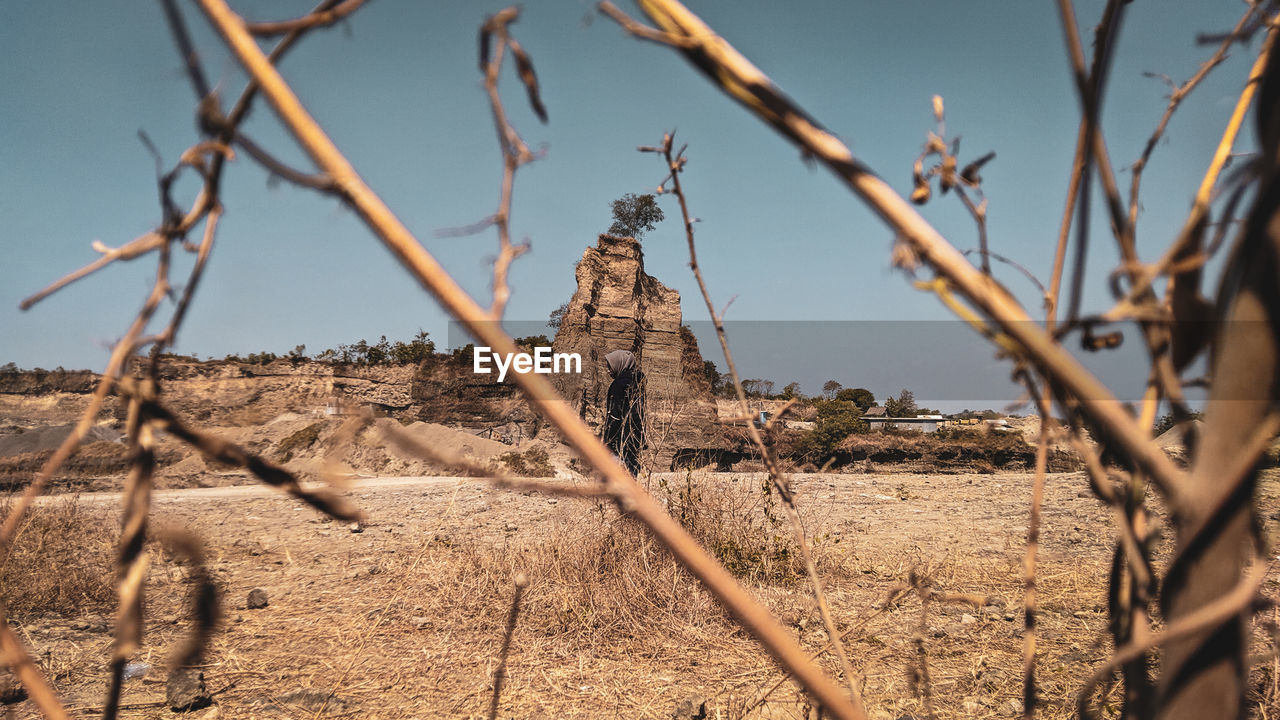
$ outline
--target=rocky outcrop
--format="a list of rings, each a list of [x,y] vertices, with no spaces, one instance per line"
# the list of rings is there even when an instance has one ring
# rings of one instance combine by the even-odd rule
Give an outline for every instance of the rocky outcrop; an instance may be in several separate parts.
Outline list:
[[[635,239],[601,235],[596,245],[586,249],[576,271],[577,288],[562,319],[552,346],[557,353],[578,353],[582,358],[582,373],[553,375],[559,390],[591,427],[600,428],[610,379],[603,358],[611,350],[622,349],[634,352],[644,375],[648,450],[642,455],[642,464],[659,472],[670,468],[675,457],[722,449],[721,429],[716,423],[715,402],[703,373],[703,362],[693,335],[683,327],[679,293],[645,273],[642,250]]]

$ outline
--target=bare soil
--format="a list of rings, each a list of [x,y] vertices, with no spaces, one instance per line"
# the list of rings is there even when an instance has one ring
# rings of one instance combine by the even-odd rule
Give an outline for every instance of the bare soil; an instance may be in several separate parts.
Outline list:
[[[414,477],[358,480],[348,491],[368,516],[359,533],[269,489],[251,486],[156,491],[152,522],[184,527],[204,538],[225,613],[202,669],[215,703],[193,717],[258,718],[358,717],[365,718],[488,717],[517,570],[531,579],[512,637],[498,709],[502,718],[668,718],[680,700],[696,695],[706,699],[708,718],[807,718],[806,703],[793,684],[785,681],[758,707],[750,702],[784,677],[753,641],[721,614],[705,591],[670,574],[673,596],[666,605],[624,611],[646,614],[634,625],[603,609],[573,605],[547,549],[616,521],[613,509],[597,503],[499,491],[474,478]],[[825,563],[832,607],[856,667],[865,675],[863,691],[872,718],[924,717],[930,707],[938,718],[1012,717],[1020,712],[1023,629],[1022,571],[1032,478],[1029,474],[813,475],[793,477],[799,504]],[[1039,556],[1039,676],[1044,718],[1071,717],[1081,681],[1107,656],[1105,587],[1115,529],[1106,509],[1088,493],[1083,475],[1068,473],[1048,476]],[[25,617],[20,629],[77,719],[99,716],[111,643],[109,608],[80,617]],[[165,656],[184,634],[188,569],[157,553],[149,578],[146,647],[135,660],[151,666],[146,676],[126,681],[123,718],[172,717],[164,701]],[[804,583],[769,582],[749,586],[814,653],[828,641]],[[657,474],[647,480],[659,498],[679,483],[757,492],[762,474]],[[931,603],[926,613],[913,595],[885,605],[886,595],[915,572],[941,591],[982,595],[981,606]],[[1280,477],[1268,470],[1261,498],[1268,531],[1273,532],[1280,509]],[[1275,712],[1271,661],[1259,671],[1259,701]],[[268,607],[248,610],[245,600],[253,587],[267,591]],[[118,494],[82,494],[82,503],[115,507]],[[26,701],[12,707],[18,719],[38,716]],[[834,674],[836,664],[825,654],[820,661]],[[1274,576],[1263,591],[1277,597]]]

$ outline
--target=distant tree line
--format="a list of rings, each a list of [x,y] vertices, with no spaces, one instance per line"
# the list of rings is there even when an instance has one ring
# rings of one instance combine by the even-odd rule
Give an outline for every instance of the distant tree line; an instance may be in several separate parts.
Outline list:
[[[846,388],[837,380],[829,380],[824,383],[820,395],[806,397],[799,382],[790,382],[783,386],[781,392],[775,392],[776,383],[770,380],[753,378],[742,380],[743,391],[749,399],[789,400],[794,399],[815,404],[819,401],[837,401],[850,403],[862,412],[876,405],[877,401],[872,391],[862,387]],[[940,411],[918,406],[911,390],[904,389],[896,396],[892,396],[885,400],[886,415],[890,417],[914,417],[919,414],[941,414]],[[728,377],[720,373],[713,361],[705,360],[703,364],[703,373],[714,395],[731,398],[737,394]],[[990,410],[979,412],[965,410],[975,416],[1001,416]]]
[[[435,356],[435,344],[426,331],[420,330],[409,342],[398,341],[390,342],[384,334],[375,344],[362,339],[357,342],[323,350],[311,356],[307,354],[306,345],[298,345],[283,356],[270,352],[250,353],[243,357],[237,354],[228,354],[222,359],[226,362],[233,362],[264,365],[282,358],[294,364],[310,360],[334,365],[375,366],[418,364]]]

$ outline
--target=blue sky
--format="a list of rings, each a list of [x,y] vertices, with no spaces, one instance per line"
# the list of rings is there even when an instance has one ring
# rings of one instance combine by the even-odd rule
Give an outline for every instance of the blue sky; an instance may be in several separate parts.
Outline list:
[[[735,321],[946,320],[948,312],[889,267],[890,232],[824,171],[805,166],[796,151],[714,89],[672,51],[629,38],[582,0],[528,2],[514,31],[536,63],[551,123],[537,123],[512,75],[503,77],[507,107],[527,142],[548,152],[517,177],[512,228],[534,246],[512,271],[511,320],[541,320],[573,292],[573,263],[610,221],[609,200],[652,189],[665,173],[655,157],[634,151],[675,127],[691,158],[683,180],[698,224],[699,253],[713,295]],[[170,164],[195,140],[194,100],[157,3],[8,3],[0,5],[0,242],[0,364],[100,368],[149,289],[155,261],[145,259],[111,267],[21,313],[20,299],[95,257],[89,243],[122,244],[157,224],[153,161],[135,135],[145,129]],[[690,6],[902,193],[911,191],[911,164],[932,125],[930,97],[945,97],[949,133],[962,136],[962,159],[997,151],[984,173],[993,249],[1048,277],[1079,115],[1054,3],[1044,0],[903,2],[692,2]],[[342,27],[308,36],[281,67],[304,103],[375,190],[473,295],[487,294],[494,235],[438,239],[435,230],[476,222],[496,208],[501,166],[476,60],[475,29],[503,3],[373,0]],[[218,246],[176,349],[202,357],[306,346],[313,351],[362,338],[407,338],[422,327],[444,344],[448,320],[352,215],[334,200],[282,184],[269,186],[264,172],[243,158],[228,168]],[[1172,0],[1131,5],[1103,111],[1112,160],[1120,168],[1135,160],[1164,107],[1168,89],[1144,70],[1186,79],[1213,48],[1195,45],[1196,32],[1229,30],[1245,5]],[[1257,40],[1216,70],[1176,116],[1146,175],[1138,246],[1151,259],[1177,232],[1247,72]],[[678,223],[668,220],[644,240],[648,272],[682,293],[686,319],[704,319]],[[784,353],[743,356],[743,373],[818,389],[828,375],[848,385],[864,384],[857,368],[827,366],[791,376]],[[227,99],[237,95],[245,80],[193,6],[183,3],[203,61]],[[926,205],[923,214],[961,249],[977,246],[974,226],[950,195]],[[307,162],[265,105],[259,105],[245,128],[255,139],[301,166]],[[1090,257],[1089,309],[1106,308],[1105,278],[1117,257],[1099,221]],[[240,2],[234,6],[252,20],[302,14],[309,2]],[[899,380],[879,379],[878,396],[939,370],[905,365]],[[1017,273],[998,267],[998,276],[1033,307],[1035,292]],[[1087,38],[1103,2],[1077,2]],[[191,179],[178,188],[178,201],[187,204],[198,186]],[[994,361],[981,371],[1005,374]]]

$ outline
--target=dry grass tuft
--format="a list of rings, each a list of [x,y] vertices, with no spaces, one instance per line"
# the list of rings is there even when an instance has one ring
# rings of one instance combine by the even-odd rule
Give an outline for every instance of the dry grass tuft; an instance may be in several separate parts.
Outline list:
[[[502,463],[511,474],[523,477],[554,477],[556,468],[551,464],[549,455],[546,449],[540,446],[534,446],[523,452],[508,452],[499,456],[498,461]]]
[[[19,618],[50,614],[76,616],[106,608],[115,598],[113,559],[118,523],[109,511],[83,504],[73,496],[35,506],[29,510],[8,554],[0,558],[0,597],[12,616]],[[8,514],[8,500],[0,504],[0,514]]]
[[[499,634],[503,619],[503,599],[510,595],[513,576],[524,571],[532,578],[522,600],[521,632],[558,640],[578,652],[595,643],[652,635],[656,626],[671,627],[702,626],[723,616],[713,599],[635,521],[603,509],[578,523],[557,528],[550,536],[519,545],[496,548],[477,545],[457,546],[450,554],[448,579],[438,577],[438,565],[430,575],[456,598],[448,604],[462,607],[478,598],[493,598],[494,602],[485,604],[482,617],[472,618],[481,627]]]
[[[670,515],[677,520],[734,575],[745,580],[789,584],[804,577],[805,570],[791,533],[779,511],[770,479],[762,474],[757,484],[749,476],[726,483],[709,482],[687,470],[683,478],[659,478],[656,494],[666,503]],[[824,567],[823,558],[814,558],[823,572],[833,568]]]

